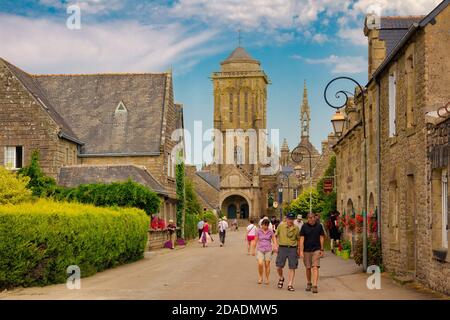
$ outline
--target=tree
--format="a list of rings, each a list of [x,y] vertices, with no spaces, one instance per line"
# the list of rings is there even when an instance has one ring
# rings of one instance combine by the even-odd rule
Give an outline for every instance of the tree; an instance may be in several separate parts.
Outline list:
[[[329,213],[335,211],[337,208],[337,196],[335,190],[330,193],[326,194],[323,189],[325,177],[334,177],[336,166],[336,156],[332,155],[329,160],[329,164],[325,172],[323,177],[321,178],[317,184],[317,190],[319,197],[321,201],[321,207],[319,210],[322,214],[323,221],[327,219],[329,215]],[[336,181],[333,182],[336,183]]]
[[[295,213],[305,215],[309,213],[310,207],[310,195],[311,193],[312,213],[319,213],[322,207],[322,202],[320,198],[316,188],[307,188],[296,198],[298,199],[293,200],[290,205],[290,210]]]
[[[45,175],[42,170],[39,163],[39,151],[35,149],[32,153],[32,156],[30,165],[22,168],[18,172],[19,175],[26,176],[30,178],[26,187],[32,191],[33,196],[42,197],[51,196],[55,194],[58,189],[56,182],[54,179]]]

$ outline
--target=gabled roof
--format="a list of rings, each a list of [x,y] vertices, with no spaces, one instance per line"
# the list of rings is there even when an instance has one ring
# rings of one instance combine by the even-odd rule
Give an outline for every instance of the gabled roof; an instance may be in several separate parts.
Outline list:
[[[33,96],[60,128],[59,136],[66,139],[81,145],[83,143],[74,132],[63,117],[58,113],[54,105],[50,102],[45,93],[39,85],[32,76],[5,60],[0,57],[0,60],[20,82]]]
[[[168,194],[164,187],[142,166],[128,165],[77,165],[73,166],[65,166],[61,168],[58,178],[58,183],[63,186],[68,187],[75,187],[82,184],[101,183],[123,182],[130,179],[151,189],[157,193],[162,195],[166,195]]]
[[[34,75],[33,79],[38,84],[58,113],[70,124],[73,131],[86,143],[82,150],[82,156],[97,155],[152,155],[159,154],[162,136],[164,111],[167,101],[171,96],[167,89],[171,82],[170,73],[158,73],[128,74],[119,74],[60,75]],[[115,114],[116,109],[121,101],[125,105],[127,113]]]
[[[220,191],[220,176],[206,171],[197,171],[196,174],[200,177],[206,182],[216,189]]]
[[[259,61],[258,61],[252,57],[250,55],[245,49],[241,47],[238,47],[228,56],[229,57],[220,64],[223,64],[235,62],[245,62],[258,63],[259,65]]]

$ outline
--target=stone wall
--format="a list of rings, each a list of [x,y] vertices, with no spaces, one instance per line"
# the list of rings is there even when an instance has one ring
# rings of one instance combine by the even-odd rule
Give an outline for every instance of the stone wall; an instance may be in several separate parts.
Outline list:
[[[53,120],[36,99],[31,95],[21,83],[9,70],[0,60],[0,165],[4,165],[5,154],[5,146],[23,146],[23,161],[24,167],[30,163],[33,150],[40,150],[40,164],[45,174],[57,178],[58,170],[62,165],[76,163],[77,144],[58,138],[59,127]]]
[[[148,239],[147,250],[150,251],[163,248],[164,247],[164,243],[169,240],[169,237],[167,231],[163,230],[149,230],[148,237]]]
[[[381,178],[382,190],[382,241],[384,262],[387,270],[401,276],[414,279],[436,290],[448,293],[450,289],[449,282],[449,263],[440,263],[435,260],[432,252],[433,222],[431,212],[432,203],[431,190],[431,174],[427,164],[427,133],[425,113],[443,104],[444,97],[450,98],[448,74],[450,63],[445,57],[448,53],[443,44],[450,42],[449,27],[450,11],[448,7],[436,18],[437,24],[429,24],[423,29],[419,30],[399,54],[397,59],[389,64],[380,78],[381,99],[380,103],[381,121],[381,156],[382,174]],[[406,51],[414,51],[414,96],[415,100],[413,112],[414,126],[407,126],[407,102]],[[389,73],[397,70],[396,121],[396,135],[389,138],[389,100],[388,91]]]

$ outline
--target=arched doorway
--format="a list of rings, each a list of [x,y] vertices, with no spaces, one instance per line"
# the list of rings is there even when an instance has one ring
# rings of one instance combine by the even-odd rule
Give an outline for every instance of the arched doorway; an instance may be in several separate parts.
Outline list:
[[[374,201],[374,197],[373,193],[370,193],[369,199],[369,203],[368,208],[369,212],[367,213],[372,214],[374,213],[375,204]]]
[[[239,195],[234,194],[227,197],[222,201],[221,208],[222,213],[226,214],[228,219],[248,219],[250,216],[250,207],[248,201],[244,197]]]

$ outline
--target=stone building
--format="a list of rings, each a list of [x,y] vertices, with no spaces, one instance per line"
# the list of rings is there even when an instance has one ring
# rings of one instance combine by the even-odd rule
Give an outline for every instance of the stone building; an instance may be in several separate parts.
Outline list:
[[[283,202],[290,202],[295,199],[305,188],[309,188],[310,184],[309,174],[312,169],[312,180],[311,184],[314,188],[318,182],[323,176],[329,164],[331,155],[333,155],[332,146],[335,139],[333,134],[329,134],[326,140],[322,140],[320,153],[310,141],[310,134],[311,108],[309,104],[307,88],[305,80],[303,91],[303,97],[300,109],[300,140],[296,146],[301,146],[309,150],[311,154],[311,167],[310,169],[309,155],[305,149],[300,149],[304,159],[298,163],[293,161],[291,154],[295,147],[291,151],[285,138],[280,151],[280,161],[282,168],[285,172],[292,172],[287,176],[280,173],[278,178],[283,187]],[[297,165],[300,165],[305,174],[300,178],[296,177],[294,170]]]
[[[387,270],[400,279],[418,281],[434,289],[448,294],[450,290],[450,271],[449,258],[445,256],[448,250],[448,190],[447,185],[448,169],[448,121],[436,123],[438,109],[448,103],[450,96],[450,78],[448,53],[450,40],[450,9],[446,0],[424,17],[381,17],[379,27],[369,25],[373,18],[367,17],[365,25],[365,34],[368,38],[369,62],[369,80],[364,89],[368,159],[368,207],[372,206],[372,194],[375,200],[373,206],[381,212],[381,233],[383,262]],[[362,156],[364,144],[361,127],[362,121],[362,94],[356,90],[354,100],[349,101],[344,111],[347,117],[347,126],[334,148],[337,155],[338,186],[338,208],[342,211],[355,207],[354,197],[364,197],[364,164]]]
[[[214,159],[215,163],[211,166],[210,173],[218,175],[220,180],[220,187],[219,206],[222,213],[227,215],[229,219],[237,218],[242,219],[262,216],[268,210],[267,195],[274,186],[267,187],[275,178],[274,174],[269,174],[263,177],[264,167],[270,165],[261,161],[261,154],[267,155],[267,145],[263,143],[261,135],[267,128],[267,113],[266,109],[267,93],[267,86],[270,82],[265,72],[261,69],[260,62],[251,57],[244,48],[238,46],[221,64],[221,71],[212,73],[212,77],[214,92],[214,128],[218,133],[215,139]]]
[[[15,170],[30,163],[32,150],[39,150],[43,171],[60,182],[72,186],[81,183],[123,181],[131,177],[152,188],[158,193],[164,202],[161,209],[160,215],[166,219],[175,218],[176,195],[175,190],[175,163],[173,150],[182,148],[183,142],[171,141],[171,135],[174,130],[183,128],[182,105],[175,104],[173,98],[172,73],[60,75],[31,75],[0,58],[0,164]]]

